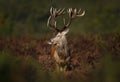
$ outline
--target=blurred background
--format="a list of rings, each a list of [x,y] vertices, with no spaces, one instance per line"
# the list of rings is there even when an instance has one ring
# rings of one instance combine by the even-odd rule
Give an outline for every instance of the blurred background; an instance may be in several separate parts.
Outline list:
[[[77,8],[81,8],[81,9],[86,11],[85,17],[77,18],[72,23],[70,27],[70,33],[84,33],[84,34],[88,32],[95,33],[105,33],[116,32],[120,32],[120,18],[119,20],[120,14],[120,4],[119,6],[120,1],[118,0],[90,0],[92,1],[86,0],[59,0],[61,1],[57,0],[0,0],[0,35],[12,35],[31,34],[45,34],[50,32],[46,25],[47,20],[49,16],[49,10],[51,6],[55,7],[56,8],[70,8],[68,7]]]
[[[120,82],[120,70],[119,72],[120,66],[120,0],[0,0],[0,82],[57,82],[74,82],[72,81],[81,82]],[[70,26],[70,31],[68,37],[68,43],[71,50],[71,54],[73,55],[73,59],[71,65],[75,66],[74,70],[64,73],[59,73],[55,70],[54,66],[54,62],[50,58],[50,46],[46,43],[52,36],[52,31],[47,27],[46,23],[49,16],[49,10],[52,6],[58,8],[80,8],[86,11],[85,16],[78,18],[74,19],[74,20]],[[58,21],[57,25],[62,28],[63,24],[61,17]]]

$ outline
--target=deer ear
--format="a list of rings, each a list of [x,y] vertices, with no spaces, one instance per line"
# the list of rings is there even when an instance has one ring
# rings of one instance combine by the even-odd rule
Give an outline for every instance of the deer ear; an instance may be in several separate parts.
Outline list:
[[[61,33],[64,35],[66,35],[69,31],[68,27],[67,29],[66,29]]]

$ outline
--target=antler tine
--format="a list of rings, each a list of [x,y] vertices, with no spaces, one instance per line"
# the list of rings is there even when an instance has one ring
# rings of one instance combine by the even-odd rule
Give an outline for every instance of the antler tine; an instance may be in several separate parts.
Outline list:
[[[50,12],[51,16],[55,18],[57,16],[57,12],[56,8],[51,7],[50,10]]]
[[[58,13],[62,10],[60,9],[56,11],[58,12],[56,13]]]
[[[60,29],[56,28],[56,21],[54,20],[50,22],[50,21],[52,17],[50,16],[48,19],[47,23],[47,27],[51,28],[52,29],[57,32],[59,32],[59,30]],[[51,25],[51,23],[52,23],[52,24]]]
[[[78,11],[79,14],[81,10],[81,7]]]
[[[51,6],[50,11],[51,16],[54,16],[54,8],[52,7]]]
[[[69,21],[66,23],[65,19],[63,19],[64,23],[64,28],[62,29],[64,29],[68,28],[71,23],[72,20],[76,14],[76,9],[72,10],[74,9],[70,8],[67,10],[69,17]]]
[[[68,16],[69,16],[67,24],[65,18],[63,18],[63,20],[64,26],[61,30],[56,27],[56,17],[60,15],[66,13],[64,12],[65,8],[61,9],[58,9],[58,10],[55,8],[51,7],[50,12],[51,15],[48,19],[47,26],[52,28],[53,29],[58,32],[61,32],[70,26],[72,19],[74,19],[76,17],[84,16],[85,15],[85,11],[84,11],[81,13],[80,14],[81,10],[80,8],[77,12],[77,10],[75,7],[74,9],[70,8],[67,9]]]
[[[49,27],[51,16],[48,18],[47,25],[47,27]]]
[[[65,14],[64,9],[65,11],[65,8],[57,10],[56,8],[52,8],[51,6],[50,12],[53,17],[56,17],[62,14]]]
[[[77,13],[77,9],[76,8],[73,10],[72,19],[75,18]]]
[[[55,20],[58,15],[57,10],[56,8],[51,7],[50,10],[50,17],[48,19],[47,23],[47,27],[51,28],[55,31],[59,32],[60,31],[56,26],[56,20]],[[60,10],[59,9],[59,11],[60,11]]]
[[[70,8],[67,10],[69,17],[70,19],[72,15],[72,8]]]
[[[81,9],[79,9],[76,16],[81,17],[79,16],[84,16],[85,15],[85,11],[84,11],[80,14]]]
[[[52,16],[53,12],[53,7],[51,7],[50,9],[50,13]]]
[[[60,31],[62,32],[63,31],[70,26],[72,19],[71,21],[71,17],[68,22],[67,24],[64,17],[63,19],[64,26]]]
[[[66,22],[65,17],[63,20],[64,26],[62,30],[60,31],[62,31],[69,27],[71,23],[72,19],[74,19],[76,16],[81,17],[79,16],[84,16],[85,12],[84,10],[82,14],[80,14],[81,9],[78,10],[78,12],[76,8],[74,9],[70,8],[66,11],[68,12],[69,20],[66,24]]]
[[[65,19],[63,19],[64,23],[64,27],[69,27],[69,26],[71,23],[72,19],[69,19],[68,23],[66,23]]]
[[[58,12],[58,16],[59,15],[66,13],[64,12],[65,8],[64,8]]]
[[[66,11],[68,12],[69,19],[67,23],[66,22],[65,18],[63,18],[64,27],[60,30],[62,32],[63,31],[70,26],[71,22],[73,18],[73,13],[74,13],[72,8],[70,8]],[[76,13],[76,10],[75,11]]]

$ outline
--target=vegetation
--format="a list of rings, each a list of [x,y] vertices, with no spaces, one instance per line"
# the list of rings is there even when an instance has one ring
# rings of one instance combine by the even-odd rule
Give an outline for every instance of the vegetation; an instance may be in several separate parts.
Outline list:
[[[0,0],[0,82],[57,82],[74,82],[72,81],[80,82],[119,82],[120,80],[119,75],[120,77],[120,71],[119,73],[120,65],[120,25],[119,21],[120,11],[119,5],[120,1],[118,0],[91,0],[93,1],[85,0],[52,0],[52,4],[50,0]],[[70,27],[70,31],[67,37],[70,50],[71,58],[69,62],[70,70],[66,72],[59,72],[55,69],[55,65],[54,61],[51,57],[50,52],[50,46],[46,43],[52,36],[50,29],[46,25],[47,20],[49,15],[49,9],[51,5],[58,8],[69,8],[67,7],[80,8],[86,11],[85,17],[78,18],[74,20]],[[62,26],[61,21],[58,25]]]
[[[19,37],[1,37],[0,40],[0,52],[1,50],[0,57],[0,73],[1,81],[4,82],[10,81],[14,82],[18,81],[19,82],[29,82],[29,81],[34,82],[44,81],[45,82],[49,81],[54,82],[62,82],[60,81],[67,82],[73,82],[73,80],[76,80],[76,82],[89,82],[87,81],[93,82],[97,82],[95,81],[102,82],[100,81],[109,82],[120,82],[119,78],[120,58],[120,42],[120,35],[118,34],[110,34],[112,35],[100,36],[99,35],[93,36],[95,35],[87,36],[74,36],[68,37],[69,44],[71,57],[70,61],[68,62],[70,70],[66,72],[58,72],[55,68],[55,64],[50,54],[50,47],[46,43],[49,37],[40,38],[36,37],[29,37],[31,36],[23,37],[24,36],[17,38]]]
[[[75,0],[74,2],[71,0],[62,0],[60,1],[56,0],[52,0],[52,3],[51,0],[15,0],[0,0],[0,34],[3,35],[10,35],[33,34],[44,34],[48,33],[48,29],[46,26],[47,19],[49,15],[49,9],[52,5],[58,8],[61,8],[66,7],[64,8],[72,7],[83,8],[81,9],[86,10],[86,14],[84,17],[73,20],[76,22],[73,22],[70,28],[71,28],[71,33],[75,33],[76,34],[89,32],[96,33],[105,33],[118,32],[120,31],[119,26],[120,28],[119,19],[120,12],[119,5],[119,1],[117,0],[95,0],[90,1],[86,0]]]

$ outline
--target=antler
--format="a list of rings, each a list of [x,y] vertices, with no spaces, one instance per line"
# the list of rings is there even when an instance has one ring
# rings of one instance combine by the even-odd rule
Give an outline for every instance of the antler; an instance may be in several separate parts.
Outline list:
[[[66,24],[66,21],[64,17],[63,20],[64,26],[61,30],[56,27],[56,17],[62,14],[65,14],[64,9],[65,11],[65,8],[57,10],[56,8],[51,7],[50,12],[51,15],[48,19],[47,26],[52,28],[54,30],[58,32],[62,32],[63,31],[70,26],[72,19],[74,19],[76,17],[80,17],[85,15],[85,11],[84,10],[81,14],[80,11],[81,13],[81,9],[80,9],[77,11],[76,7],[75,9],[69,8],[67,11],[69,19],[69,20]]]
[[[81,13],[81,9],[78,10],[78,12],[76,8],[74,9],[70,8],[66,11],[68,12],[69,20],[67,24],[64,18],[63,20],[64,22],[64,26],[62,30],[60,31],[62,31],[69,27],[71,23],[72,19],[74,19],[76,17],[80,17],[85,15],[85,11],[84,10],[81,14],[80,11]]]
[[[56,25],[56,17],[60,15],[66,13],[64,11],[65,9],[64,8],[62,9],[57,10],[56,8],[51,7],[50,12],[50,17],[48,19],[47,26],[52,28],[54,30],[58,32],[61,30],[57,28]]]

